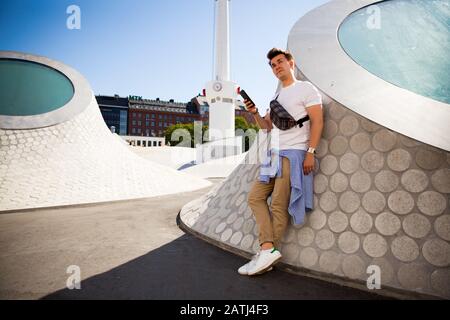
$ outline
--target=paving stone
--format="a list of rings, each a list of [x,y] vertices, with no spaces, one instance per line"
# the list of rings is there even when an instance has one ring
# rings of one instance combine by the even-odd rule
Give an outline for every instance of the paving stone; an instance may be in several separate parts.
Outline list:
[[[301,251],[299,261],[300,259],[300,264],[305,267],[310,268],[316,264],[318,260],[318,255],[315,249],[308,247],[310,248],[306,248]]]
[[[345,231],[339,236],[338,241],[338,245],[341,250],[345,253],[350,254],[355,252],[359,249],[360,245],[360,241],[358,236],[354,233],[350,231]]]
[[[363,195],[362,201],[362,205],[364,209],[368,212],[373,214],[381,212],[385,208],[386,204],[386,201],[384,195],[378,191],[374,190],[371,190]]]
[[[319,204],[320,202],[320,208],[326,212],[330,212],[336,209],[337,207],[337,197],[335,193],[328,191],[321,194]]]
[[[335,136],[331,141],[329,145],[329,150],[333,155],[340,156],[344,154],[347,151],[348,147],[348,139],[342,136]]]
[[[340,196],[339,201],[339,206],[344,212],[348,213],[352,213],[359,208],[360,204],[360,199],[358,195],[355,192],[351,191],[346,191]]]
[[[353,174],[350,179],[350,185],[353,190],[357,192],[363,193],[369,190],[371,185],[371,178],[369,174],[362,170],[359,170]]]
[[[374,182],[376,187],[379,191],[384,192],[386,193],[391,192],[396,189],[399,183],[399,178],[395,174],[388,170],[381,170],[375,177],[375,178]]]
[[[328,219],[328,225],[330,229],[334,232],[339,233],[343,231],[347,228],[348,224],[348,220],[347,215],[342,212],[338,211],[331,213]]]
[[[429,182],[429,180],[427,176],[423,171],[415,169],[411,169],[403,173],[401,177],[401,182],[404,187],[407,191],[414,192],[420,192],[424,191],[427,187]]]
[[[317,148],[316,149],[316,155],[319,160],[328,154],[328,141],[324,139],[321,139]]]
[[[337,135],[338,130],[338,126],[335,120],[326,120],[324,124],[323,130],[322,134],[323,138],[328,140],[332,138]]]
[[[352,279],[358,279],[364,274],[365,270],[365,265],[362,259],[359,257],[355,255],[352,255],[344,257],[342,264],[342,268],[345,275],[346,276]]]
[[[419,248],[416,242],[412,238],[405,236],[401,236],[396,238],[392,241],[391,250],[394,256],[399,260],[405,262],[410,262],[416,260],[419,255]]]
[[[351,228],[356,232],[360,234],[364,234],[368,233],[371,229],[373,225],[373,221],[371,216],[366,212],[362,209],[361,208],[358,210],[351,216],[350,221]]]
[[[414,238],[422,238],[426,236],[430,232],[431,228],[431,224],[428,219],[424,216],[420,214],[416,213],[412,213],[404,218],[402,225],[403,225],[403,229],[405,233]]]
[[[231,238],[230,241],[231,244],[235,245],[235,246],[239,244],[242,239],[243,235],[242,232],[238,231],[239,232],[234,233]]]
[[[233,233],[231,228],[229,228],[225,230],[221,235],[221,241],[225,242],[229,240],[232,234]]]
[[[401,285],[405,288],[411,290],[416,290],[426,288],[428,285],[429,280],[428,279],[428,272],[424,266],[416,263],[411,264],[404,264],[399,268],[398,275],[398,279]]]
[[[442,163],[444,163],[445,159],[445,155],[444,153],[432,150],[428,150],[424,148],[422,148],[417,151],[415,158],[416,164],[421,168],[427,170],[434,170],[440,167]]]
[[[382,128],[377,124],[376,123],[371,121],[367,119],[362,118],[361,121],[361,127],[367,131],[373,133],[371,132],[375,132],[380,129]]]
[[[450,265],[450,244],[444,240],[438,239],[431,239],[426,241],[422,248],[423,255],[428,262],[435,266],[440,267],[446,267]]]
[[[331,248],[334,245],[335,241],[334,234],[330,231],[326,229],[321,229],[323,230],[318,231],[315,238],[316,245],[321,249],[323,250],[327,250]]]
[[[450,241],[450,216],[448,213],[437,218],[436,219],[434,223],[434,229],[437,235],[443,239],[447,241]]]
[[[447,298],[447,299],[450,298],[450,270],[448,269],[436,269],[431,275],[431,285],[433,289],[441,295]]]
[[[351,137],[350,140],[350,147],[352,151],[358,154],[362,154],[369,150],[371,146],[371,142],[370,137],[366,132],[359,132]]]
[[[421,212],[429,216],[436,216],[441,214],[446,209],[447,205],[447,199],[441,194],[437,192],[433,191],[425,191],[418,196],[417,206]]]
[[[314,229],[317,230],[321,230],[326,223],[326,218],[327,220],[325,213],[318,209],[316,209],[310,214],[309,214],[307,223]]]
[[[395,171],[401,172],[406,170],[410,167],[412,160],[411,155],[407,150],[401,149],[395,149],[388,154],[387,159],[387,164],[389,168]]]
[[[326,190],[328,186],[328,179],[325,175],[321,174],[316,174],[318,175],[314,176],[314,193],[316,194],[320,194],[326,191]]]
[[[359,123],[356,117],[351,115],[348,115],[343,118],[340,122],[339,126],[340,128],[340,132],[345,136],[351,136],[355,134],[359,127]]]
[[[347,176],[342,173],[338,172],[337,172],[331,176],[330,181],[330,189],[334,192],[338,193],[342,192],[346,190],[348,186],[348,180]]]
[[[414,207],[414,200],[412,196],[407,192],[405,191],[399,190],[390,194],[389,198],[388,199],[388,205],[389,207],[394,213],[403,215],[409,213]]]
[[[331,104],[329,108],[329,113],[330,115],[333,120],[339,120],[343,118],[346,114],[346,110],[341,106],[337,103],[333,104]]]
[[[380,152],[373,150],[367,152],[362,156],[361,161],[361,165],[363,169],[370,173],[378,172],[383,168],[384,162],[384,158],[383,156]]]
[[[334,273],[339,267],[341,263],[341,256],[338,254],[332,251],[324,251],[320,256],[319,261],[319,265],[322,270],[328,273]]]
[[[357,171],[360,166],[360,161],[359,157],[355,154],[351,153],[347,153],[342,156],[340,160],[339,165],[342,171],[347,174],[351,174]]]
[[[332,175],[336,170],[338,166],[338,163],[337,158],[331,155],[326,155],[320,162],[320,170],[326,175]]]
[[[246,234],[248,235],[245,235],[241,242],[241,248],[245,250],[249,249],[251,247],[254,240],[254,236],[250,234]]]
[[[389,129],[381,129],[374,134],[372,141],[372,143],[375,148],[376,149],[381,152],[385,152],[389,151],[395,146],[397,138],[397,134],[388,130]]]
[[[450,193],[450,169],[448,168],[444,168],[446,169],[442,169],[438,170],[432,175],[431,180],[433,187],[438,191],[442,193]]]
[[[375,258],[376,257],[381,257],[385,255],[387,251],[388,246],[386,241],[381,235],[374,233],[367,235],[364,239],[363,244],[363,248],[366,253],[370,256]]]
[[[314,231],[312,228],[308,227],[303,227],[303,228],[299,230],[297,234],[298,238],[298,243],[302,246],[308,246],[313,243],[315,235]]]

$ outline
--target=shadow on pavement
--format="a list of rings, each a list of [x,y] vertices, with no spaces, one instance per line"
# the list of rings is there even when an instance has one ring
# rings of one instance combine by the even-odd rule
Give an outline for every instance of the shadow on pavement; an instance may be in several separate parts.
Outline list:
[[[249,299],[268,300],[331,299],[384,299],[378,295],[310,278],[298,276],[277,270],[272,271],[262,276],[252,277],[240,276],[236,269],[247,261],[245,259],[215,247],[191,235],[185,234],[177,239],[138,258],[104,273],[81,281],[81,289],[75,290],[64,289],[47,295],[42,299],[154,299],[163,300],[167,299],[178,300],[228,300],[232,299],[241,300]]]

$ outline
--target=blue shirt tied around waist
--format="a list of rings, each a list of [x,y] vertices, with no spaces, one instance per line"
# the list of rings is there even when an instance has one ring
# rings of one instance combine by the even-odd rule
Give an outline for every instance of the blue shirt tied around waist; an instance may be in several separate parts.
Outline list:
[[[307,151],[295,149],[280,150],[274,149],[269,149],[267,156],[262,163],[260,169],[259,181],[268,184],[271,178],[280,177],[282,172],[282,161],[281,157],[285,157],[289,159],[290,165],[290,180],[291,188],[290,201],[288,211],[292,218],[292,220],[295,225],[302,224],[304,221],[305,213],[313,209],[313,174],[312,172],[307,175],[304,175],[303,170],[303,163],[306,152]]]

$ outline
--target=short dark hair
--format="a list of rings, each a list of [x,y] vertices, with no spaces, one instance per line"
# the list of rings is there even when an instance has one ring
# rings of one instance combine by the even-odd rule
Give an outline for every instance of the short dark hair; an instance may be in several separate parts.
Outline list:
[[[283,54],[288,61],[294,60],[293,59],[293,57],[291,53],[287,51],[277,48],[273,48],[267,53],[267,57],[269,60],[269,65],[271,60],[275,57],[280,54]]]

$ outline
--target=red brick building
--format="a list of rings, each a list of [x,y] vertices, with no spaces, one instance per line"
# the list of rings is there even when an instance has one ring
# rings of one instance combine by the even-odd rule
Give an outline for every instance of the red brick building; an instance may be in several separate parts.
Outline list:
[[[194,97],[189,103],[179,103],[172,100],[168,101],[141,99],[139,98],[129,99],[128,126],[128,134],[140,136],[153,136],[162,137],[166,128],[174,124],[183,123],[192,123],[195,121],[201,121],[205,124],[208,124],[209,111],[208,110],[209,107],[203,96]],[[236,116],[242,116],[246,119],[248,123],[256,123],[252,115],[244,111],[236,110]]]

